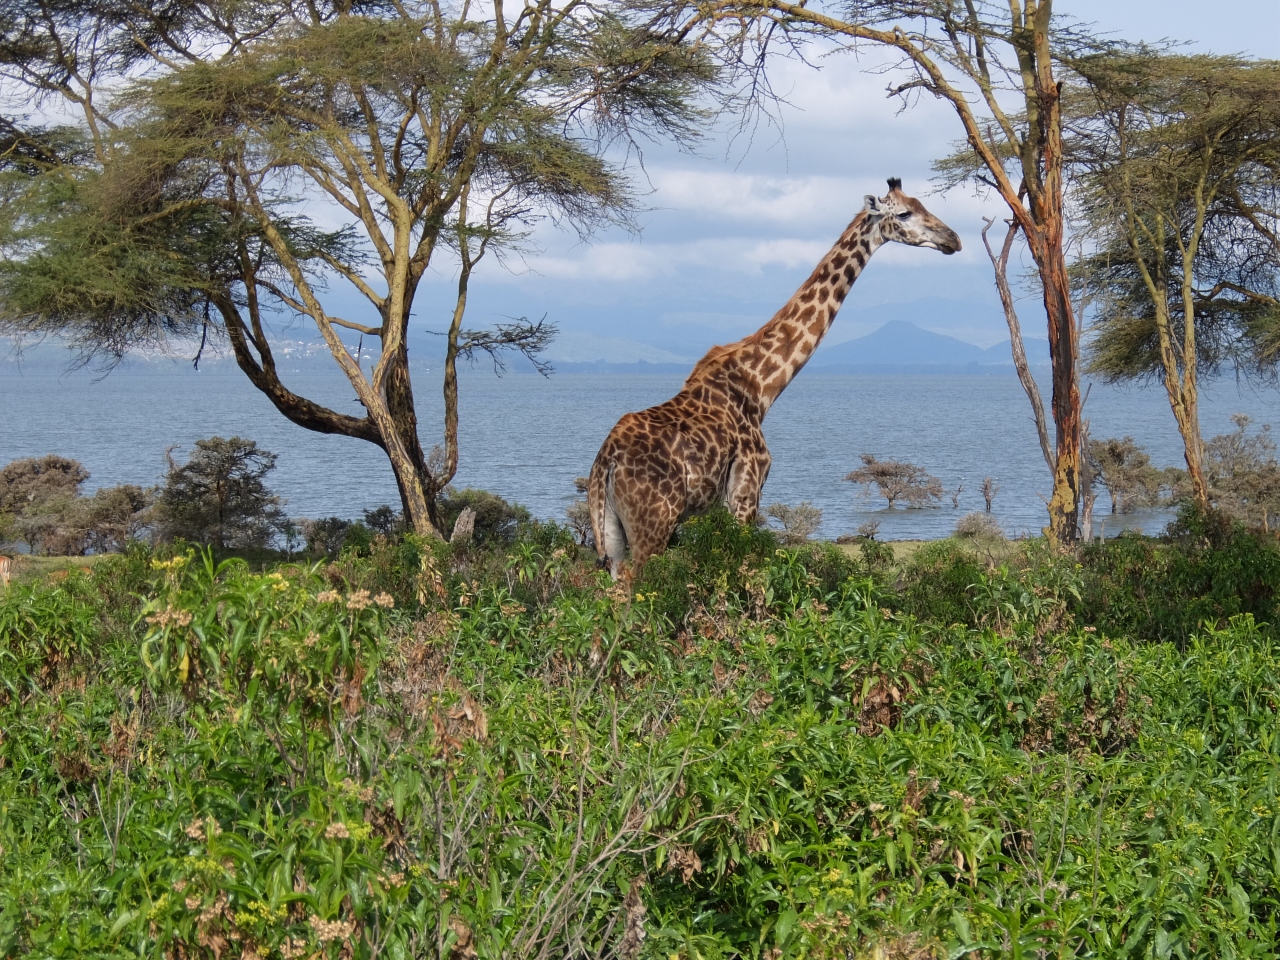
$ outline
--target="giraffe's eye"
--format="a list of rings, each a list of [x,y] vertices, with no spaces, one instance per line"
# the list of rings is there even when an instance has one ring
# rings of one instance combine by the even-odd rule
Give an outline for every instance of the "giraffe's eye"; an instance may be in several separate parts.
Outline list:
[[[910,219],[912,215],[911,211],[905,211],[897,214],[897,219],[904,221]]]

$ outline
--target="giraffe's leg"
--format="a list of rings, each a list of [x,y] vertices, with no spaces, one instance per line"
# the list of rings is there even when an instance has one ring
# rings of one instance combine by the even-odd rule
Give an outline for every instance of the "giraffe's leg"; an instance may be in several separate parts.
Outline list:
[[[588,506],[597,552],[601,565],[608,569],[616,581],[626,552],[627,540],[625,530],[617,511],[614,484],[614,461],[602,451],[593,465],[588,484]]]
[[[613,578],[617,579],[624,559],[628,543],[624,527],[617,513],[610,505],[606,504],[603,526],[603,534],[601,554]]]
[[[674,503],[662,501],[650,505],[643,517],[633,521],[630,540],[631,558],[631,577],[638,577],[646,561],[665,549],[678,523],[680,510]]]
[[[742,523],[753,523],[758,513],[762,490],[771,466],[771,457],[761,442],[759,449],[741,452],[730,470],[728,487],[725,500],[729,511]]]

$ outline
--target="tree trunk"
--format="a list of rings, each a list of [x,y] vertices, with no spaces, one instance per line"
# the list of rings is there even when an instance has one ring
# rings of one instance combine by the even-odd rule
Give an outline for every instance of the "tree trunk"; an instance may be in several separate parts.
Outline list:
[[[1059,209],[1059,217],[1046,218],[1036,242],[1029,245],[1042,281],[1053,377],[1051,407],[1056,430],[1056,443],[1053,492],[1048,505],[1049,525],[1044,532],[1056,543],[1062,545],[1074,542],[1078,535],[1082,469],[1081,430],[1081,401],[1076,374],[1078,346],[1067,271],[1061,236],[1062,222]]]
[[[403,341],[395,356],[385,358],[389,366],[386,379],[386,390],[388,411],[407,456],[407,472],[403,481],[401,471],[393,462],[405,517],[413,517],[411,504],[419,498],[413,487],[420,486],[430,529],[421,529],[416,521],[412,523],[414,531],[420,535],[446,537],[437,502],[439,492],[447,481],[442,482],[431,474],[421,444],[407,356],[407,344]],[[456,411],[454,417],[456,431]]]
[[[1203,448],[1198,419],[1198,393],[1194,381],[1189,383],[1178,377],[1175,366],[1172,379],[1167,367],[1165,373],[1166,388],[1171,408],[1184,443],[1184,458],[1187,465],[1193,496],[1202,507],[1209,506],[1209,492],[1203,469]]]
[[[414,533],[425,537],[440,538],[444,535],[435,517],[435,491],[424,470],[420,470],[403,443],[388,444],[386,452],[393,470],[400,493],[405,517]]]

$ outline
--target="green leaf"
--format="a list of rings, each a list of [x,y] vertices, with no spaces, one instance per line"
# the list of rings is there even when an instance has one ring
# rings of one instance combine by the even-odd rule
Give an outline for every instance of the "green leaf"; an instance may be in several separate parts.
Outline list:
[[[114,937],[119,934],[121,930],[137,917],[139,911],[135,910],[131,910],[123,913],[115,920],[110,930],[110,936]]]
[[[788,908],[779,915],[775,929],[778,946],[784,945],[787,941],[791,932],[798,920],[798,915],[794,909]]]

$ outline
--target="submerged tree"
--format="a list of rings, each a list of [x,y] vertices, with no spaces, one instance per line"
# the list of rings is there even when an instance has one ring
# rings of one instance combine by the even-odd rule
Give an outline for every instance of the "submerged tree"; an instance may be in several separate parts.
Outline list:
[[[940,501],[944,491],[940,479],[930,475],[922,468],[910,463],[893,459],[881,461],[870,454],[861,454],[863,466],[849,473],[844,480],[864,485],[863,496],[871,496],[873,490],[887,500],[891,510],[900,502],[909,507],[918,508],[933,505]]]
[[[1199,425],[1199,377],[1228,365],[1245,372],[1273,362],[1280,342],[1280,244],[1276,243],[1280,220],[1280,100],[1280,62],[1247,62],[1234,57],[1174,56],[1141,49],[1086,58],[1075,65],[1087,84],[1071,124],[1071,153],[1079,175],[1081,208],[1097,250],[1081,264],[1099,310],[1089,369],[1112,381],[1152,378],[1162,381],[1180,433],[1193,497],[1207,506],[1211,495]]]
[[[535,220],[548,215],[584,231],[627,216],[632,200],[622,171],[604,158],[611,140],[640,133],[686,138],[694,135],[692,96],[713,74],[699,53],[649,29],[640,3],[536,0],[518,7],[451,7],[432,0],[403,3],[183,0],[158,6],[14,0],[0,24],[0,64],[12,105],[36,102],[48,113],[71,109],[79,122],[53,128],[31,125],[10,110],[0,135],[0,326],[9,333],[65,336],[89,357],[117,357],[139,344],[224,335],[244,375],[291,421],[308,429],[358,438],[383,448],[393,468],[407,521],[417,533],[444,532],[437,497],[457,471],[457,360],[515,349],[536,360],[555,328],[521,319],[482,331],[463,328],[471,276],[483,257],[516,247]],[[442,447],[434,458],[422,450],[409,370],[408,325],[424,276],[443,265],[457,267],[456,290],[432,313],[446,315]],[[286,386],[271,346],[271,321],[278,315],[300,316],[313,325],[354,390],[364,413],[354,416],[309,399]],[[369,372],[351,347],[357,336],[381,348]]]

